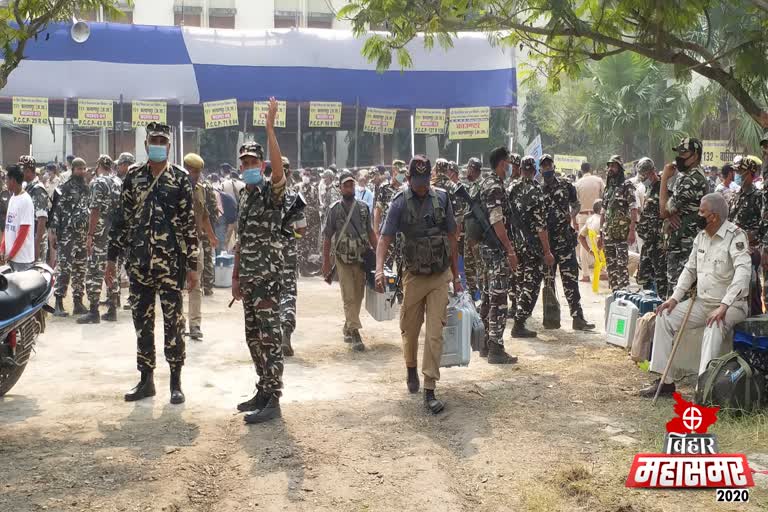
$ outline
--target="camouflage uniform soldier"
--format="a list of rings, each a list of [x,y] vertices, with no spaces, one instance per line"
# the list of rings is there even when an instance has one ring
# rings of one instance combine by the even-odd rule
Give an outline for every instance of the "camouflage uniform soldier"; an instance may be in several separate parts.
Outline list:
[[[126,401],[134,401],[155,395],[153,373],[156,365],[154,333],[156,295],[160,296],[164,325],[165,356],[170,368],[170,403],[181,404],[186,400],[181,388],[181,371],[185,358],[185,342],[183,336],[183,308],[182,289],[185,285],[191,289],[197,286],[199,278],[197,271],[199,254],[193,206],[192,186],[186,171],[167,162],[170,146],[170,126],[154,122],[147,126],[146,147],[149,161],[131,170],[123,182],[121,204],[111,231],[105,280],[110,286],[116,277],[116,261],[119,254],[124,254],[127,259],[134,327],[137,335],[137,367],[141,374],[140,382],[124,396]]]
[[[285,176],[281,164],[272,167],[271,180],[265,180],[262,174],[263,150],[261,145],[252,142],[242,145],[239,152],[243,178],[246,186],[240,196],[238,216],[238,240],[235,247],[235,267],[232,291],[234,299],[243,299],[246,340],[258,376],[257,391],[254,397],[237,405],[239,411],[248,411],[244,417],[245,423],[260,423],[281,415],[279,400],[283,385],[282,378],[284,365],[279,314],[283,260],[282,245],[285,237],[281,232],[286,186]],[[277,112],[277,101],[270,97],[266,123],[269,151],[275,162],[282,162],[282,157],[274,130],[274,123]]]
[[[111,284],[107,286],[108,300],[107,298],[108,311],[102,315],[101,319],[105,321],[117,321],[117,309],[120,305],[120,270],[124,268],[125,264],[125,258],[121,253],[116,260],[117,278]],[[129,171],[135,164],[135,158],[131,153],[123,152],[118,158],[116,175],[112,176],[113,185],[118,194],[117,201],[117,210],[121,209],[121,195],[123,182]],[[123,308],[130,310],[130,305],[126,304]]]
[[[481,180],[479,187],[479,199],[481,207],[487,213],[489,222],[494,231],[479,243],[487,287],[483,290],[481,312],[487,336],[487,356],[489,364],[515,364],[519,358],[505,353],[503,337],[507,319],[507,296],[512,275],[518,264],[517,254],[507,233],[506,222],[513,217],[504,191],[503,180],[511,175],[510,156],[507,148],[499,147],[491,151],[489,159],[493,172]]]
[[[600,249],[604,248],[610,287],[614,291],[627,288],[630,284],[628,269],[628,246],[634,243],[636,236],[637,204],[634,184],[629,180],[625,179],[622,158],[618,155],[613,155],[607,163],[608,169],[607,185],[603,197],[604,210],[601,219],[601,231],[598,243]]]
[[[376,194],[373,218],[373,228],[374,232],[378,237],[386,219],[392,199],[401,189],[404,182],[405,182],[407,169],[404,162],[400,160],[394,160],[392,167],[392,178],[390,183],[384,183],[379,186]],[[385,262],[385,266],[391,270],[395,269],[393,264],[397,263],[399,270],[401,262],[400,248],[401,249],[402,236],[396,236],[394,243],[390,245]]]
[[[667,285],[670,292],[674,290],[678,279],[688,259],[696,236],[701,228],[698,214],[701,198],[709,192],[709,184],[706,174],[700,165],[703,150],[701,140],[694,138],[684,138],[674,149],[678,154],[674,163],[666,164],[662,174],[660,190],[660,217],[668,220],[669,232],[667,239]],[[669,186],[669,180],[677,174],[672,190]]]
[[[305,236],[298,240],[299,262],[299,268],[303,274],[309,274],[309,268],[310,257],[316,255],[319,242],[317,237],[318,233],[317,228],[320,224],[320,208],[318,192],[318,188],[311,181],[311,176],[307,172],[302,178],[302,182],[298,185],[297,189],[303,196],[306,203],[306,207],[304,213],[307,225]]]
[[[282,328],[282,349],[284,357],[290,357],[294,355],[294,350],[291,343],[292,334],[296,329],[297,280],[298,274],[298,240],[306,234],[307,225],[303,210],[292,217],[290,226],[287,226],[287,232],[283,232],[284,239],[283,244],[283,256],[284,262],[281,273],[282,277],[282,285],[280,299],[280,321]],[[299,194],[298,190],[294,187],[286,189],[285,198],[286,207],[293,204]],[[282,157],[283,167],[286,177],[290,172],[290,162],[286,157]]]
[[[480,253],[479,244],[471,241],[463,237],[464,242],[463,249],[465,276],[467,286],[467,290],[474,299],[480,294],[481,289],[480,282],[483,278],[483,274],[482,261],[480,257]],[[467,167],[467,181],[465,185],[470,196],[474,197],[478,191],[479,180],[482,169],[482,162],[477,158],[470,158]]]
[[[644,157],[639,160],[637,164],[638,174],[646,186],[646,191],[645,203],[636,228],[637,234],[643,240],[637,277],[637,281],[645,290],[653,283],[659,297],[666,299],[668,293],[667,284],[667,260],[662,231],[663,223],[659,211],[659,196],[661,184],[654,162],[650,158]]]
[[[514,275],[517,286],[516,308],[512,337],[535,337],[537,333],[525,327],[525,323],[531,315],[537,301],[543,277],[542,259],[547,266],[552,266],[555,260],[550,248],[546,222],[547,216],[547,208],[546,199],[538,183],[533,179],[536,172],[535,158],[527,156],[521,160],[521,178],[513,180],[508,192],[512,218],[509,222],[512,229],[518,256],[518,265]]]
[[[753,276],[759,276],[760,266],[760,251],[762,223],[762,196],[754,185],[753,181],[760,171],[760,160],[753,156],[739,156],[734,157],[733,165],[735,172],[742,176],[741,188],[732,198],[729,207],[728,219],[744,231],[748,240],[753,269]],[[759,279],[752,281],[750,292],[750,315],[762,315],[762,296]]]
[[[203,273],[202,282],[203,292],[205,296],[209,296],[213,295],[214,281],[215,274],[214,265],[215,250],[218,243],[217,239],[208,240],[208,237],[203,237],[202,241],[203,257]],[[218,223],[219,214],[216,193],[211,183],[204,181],[203,188],[205,204],[208,216],[214,226]]]
[[[55,289],[56,304],[54,316],[60,317],[69,316],[62,305],[71,278],[74,304],[73,315],[80,315],[89,311],[83,306],[84,285],[87,260],[86,241],[89,213],[88,207],[89,193],[85,180],[86,164],[84,160],[77,158],[72,162],[72,174],[69,180],[60,187],[60,196],[53,211],[51,227],[54,231],[58,262],[56,270]]]
[[[570,181],[556,177],[553,156],[544,153],[540,160],[540,169],[543,180],[542,189],[548,200],[548,231],[551,249],[555,259],[555,264],[547,270],[549,275],[554,283],[556,267],[559,267],[565,296],[569,306],[572,319],[572,329],[577,330],[591,330],[596,327],[584,319],[578,282],[579,267],[576,257],[577,235],[574,225],[576,216],[580,210],[580,204],[577,198],[576,189]]]
[[[505,179],[505,187],[508,198],[512,183],[513,183],[521,177],[521,156],[515,153],[511,153],[509,162],[511,166],[512,172],[510,177]],[[514,318],[516,312],[516,308],[518,292],[518,280],[514,278],[510,280],[510,285],[508,295],[508,318]],[[513,245],[516,243],[514,235],[512,241]]]
[[[32,156],[26,155],[19,158],[19,165],[23,171],[26,184],[26,192],[31,196],[34,206],[36,220],[34,229],[35,251],[35,261],[46,262],[48,246],[47,226],[49,205],[49,196],[44,185],[39,180],[36,173],[36,161]]]

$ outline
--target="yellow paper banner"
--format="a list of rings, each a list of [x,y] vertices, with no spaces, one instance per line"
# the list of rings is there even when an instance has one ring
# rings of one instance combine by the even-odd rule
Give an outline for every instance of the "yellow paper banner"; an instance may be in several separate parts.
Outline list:
[[[253,126],[266,126],[266,119],[268,111],[268,104],[267,100],[262,102],[254,102],[253,109]],[[278,109],[274,127],[285,128],[286,124],[286,101],[278,101]]]
[[[580,171],[582,163],[587,161],[586,156],[560,155],[554,155],[555,166],[557,170],[565,174],[574,174]]]
[[[78,125],[82,127],[111,127],[113,124],[113,102],[108,100],[78,99]]]
[[[163,124],[167,124],[167,103],[160,101],[134,101],[132,104],[132,128],[143,127],[152,122],[155,122]]]
[[[446,115],[446,111],[443,109],[416,109],[414,119],[414,134],[441,135],[445,133]]]
[[[454,140],[481,139],[489,137],[489,127],[490,107],[472,107],[470,108],[451,108],[449,115],[449,139]]]
[[[204,120],[206,129],[233,126],[238,126],[239,122],[237,106],[237,99],[224,100],[203,103],[204,111]]]
[[[341,126],[342,102],[310,102],[309,119],[309,127],[335,127],[337,128]]]
[[[389,134],[393,134],[397,110],[393,109],[367,108],[364,124],[364,132],[368,132]]]
[[[48,99],[43,97],[18,97],[14,96],[12,101],[13,103],[13,124],[24,125],[48,124]]]
[[[727,140],[702,140],[702,166],[714,166],[721,167],[727,163],[732,163],[736,155],[746,155],[745,152],[736,150],[732,148]]]

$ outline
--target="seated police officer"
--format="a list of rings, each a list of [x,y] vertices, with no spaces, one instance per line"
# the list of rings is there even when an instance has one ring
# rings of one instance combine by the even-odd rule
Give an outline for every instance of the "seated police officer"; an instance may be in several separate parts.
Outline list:
[[[411,160],[407,174],[408,186],[394,197],[382,229],[376,253],[376,287],[382,292],[384,285],[384,264],[389,246],[399,232],[403,235],[402,253],[404,269],[402,278],[403,302],[400,311],[400,323],[407,374],[407,387],[412,394],[418,392],[420,384],[417,372],[418,339],[422,324],[426,321],[426,329],[422,371],[425,391],[424,395],[426,408],[435,415],[444,409],[444,403],[435,397],[435,386],[440,377],[439,369],[443,348],[443,326],[446,320],[446,310],[448,303],[448,285],[452,280],[455,293],[462,291],[458,267],[457,226],[447,192],[430,187],[431,164],[427,157],[418,154]]]

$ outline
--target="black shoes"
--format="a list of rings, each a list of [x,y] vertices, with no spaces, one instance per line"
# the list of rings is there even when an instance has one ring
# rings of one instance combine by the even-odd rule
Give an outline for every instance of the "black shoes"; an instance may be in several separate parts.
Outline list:
[[[124,396],[125,401],[130,402],[140,400],[149,397],[155,396],[156,392],[153,380],[153,371],[151,370],[141,371],[141,377],[139,383]]]
[[[365,345],[364,345],[358,330],[353,330],[351,334],[353,339],[351,349],[356,352],[361,352],[365,351]]]
[[[265,400],[263,406],[259,409],[248,412],[244,415],[244,422],[250,424],[256,424],[265,422],[281,416],[281,412],[278,395],[270,394],[264,394]]]
[[[63,297],[58,297],[58,295],[55,299],[55,309],[53,315],[56,317],[65,317],[70,316],[68,312],[64,310],[63,301]]]
[[[199,326],[190,326],[189,331],[189,337],[193,339],[198,341],[202,340],[203,336],[203,334]]]
[[[204,296],[210,296],[214,295],[214,291],[211,289],[205,289],[204,292]]]
[[[504,349],[504,346],[496,343],[488,343],[488,364],[513,364],[517,363],[518,359],[516,356],[512,356],[506,353]]]
[[[407,367],[407,383],[408,391],[413,394],[417,393],[419,391],[420,385],[417,368],[415,367]]]
[[[344,330],[343,332],[344,342],[350,344],[354,343],[354,338],[351,332],[351,331]]]
[[[659,378],[652,384],[650,386],[639,391],[638,396],[645,398],[654,398],[656,394],[658,386],[661,386],[661,391],[658,396],[670,396],[676,391],[676,387],[674,383],[668,384],[664,383],[664,384],[661,383],[661,379]]]
[[[583,313],[573,318],[572,325],[572,329],[576,331],[590,331],[595,329],[595,324],[588,323],[584,318]]]
[[[181,388],[180,376],[181,372],[181,367],[171,368],[170,385],[170,389],[171,393],[170,402],[172,404],[181,404],[185,402],[185,396]]]
[[[246,401],[242,402],[237,405],[237,411],[244,412],[255,411],[263,408],[266,402],[266,395],[259,389],[253,397]]]
[[[285,331],[282,336],[282,349],[284,357],[291,357],[295,354],[291,344],[291,332]]]
[[[89,310],[85,308],[82,301],[82,297],[73,297],[73,303],[74,305],[72,315],[83,315],[89,312]]]
[[[511,336],[517,338],[533,338],[538,334],[534,331],[530,330],[525,327],[525,322],[521,321],[515,320],[513,327],[511,331]]]
[[[96,324],[100,323],[101,319],[99,314],[98,303],[94,303],[90,305],[90,310],[85,314],[79,317],[76,321],[79,324]]]
[[[427,410],[433,414],[437,414],[441,412],[444,408],[444,402],[436,398],[435,395],[434,390],[425,389],[424,396],[425,406]]]
[[[101,320],[112,322],[117,322],[116,307],[113,303],[111,304],[110,304],[108,309],[107,312],[101,315]]]

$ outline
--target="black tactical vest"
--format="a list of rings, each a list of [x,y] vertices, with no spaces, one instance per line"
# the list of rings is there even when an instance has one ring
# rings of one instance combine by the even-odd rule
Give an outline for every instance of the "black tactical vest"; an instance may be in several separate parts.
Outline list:
[[[450,251],[446,228],[446,219],[445,210],[439,203],[436,192],[430,189],[428,195],[419,206],[411,189],[407,188],[404,192],[405,208],[402,209],[401,226],[404,238],[403,249],[403,260],[405,270],[417,275],[430,275],[444,272],[450,265]],[[427,201],[431,201],[432,210],[425,213]]]

